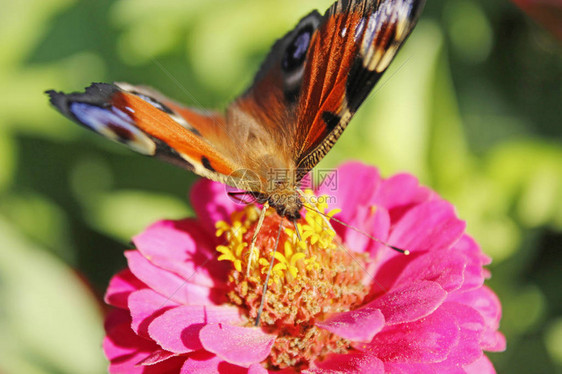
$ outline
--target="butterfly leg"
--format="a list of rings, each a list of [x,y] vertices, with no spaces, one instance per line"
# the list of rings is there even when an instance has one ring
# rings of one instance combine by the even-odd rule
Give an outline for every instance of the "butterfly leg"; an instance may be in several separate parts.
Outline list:
[[[299,230],[298,225],[296,220],[292,220],[292,222],[294,226],[297,237],[299,241],[302,241],[302,238]]]
[[[246,275],[249,277],[250,273],[251,264],[253,260],[254,256],[254,250],[258,235],[264,221],[266,213],[269,207],[269,203],[266,201],[263,205],[262,211],[261,211],[257,225],[253,235],[251,243],[249,249],[249,255]]]
[[[278,232],[274,248],[272,252],[271,259],[267,275],[264,284],[263,288],[262,297],[256,318],[255,326],[259,326],[261,316],[266,300],[266,295],[268,284],[272,270],[275,259],[275,254],[278,248],[280,237],[283,227],[282,221],[279,226]]]

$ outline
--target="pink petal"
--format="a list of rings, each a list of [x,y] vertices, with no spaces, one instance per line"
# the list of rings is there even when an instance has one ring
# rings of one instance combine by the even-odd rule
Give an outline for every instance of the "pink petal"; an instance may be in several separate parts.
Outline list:
[[[388,241],[392,244],[411,252],[450,248],[462,235],[466,226],[465,223],[457,218],[454,211],[454,207],[449,203],[443,200],[436,200],[423,203],[414,207],[405,214],[395,226],[391,233]]]
[[[447,363],[442,363],[444,362],[427,364],[423,363],[406,363],[388,362],[384,362],[385,369],[385,373],[400,374],[438,374],[442,373],[451,374],[463,374],[465,373],[463,369]]]
[[[504,335],[500,332],[486,328],[483,332],[481,336],[480,343],[483,350],[494,352],[500,352],[505,351],[506,347],[506,339]]]
[[[384,363],[379,359],[371,355],[360,353],[354,353],[350,354],[335,354],[328,356],[328,358],[322,362],[316,363],[308,370],[303,371],[303,373],[310,374],[331,374],[346,373],[369,374],[384,374]]]
[[[183,374],[205,373],[222,374],[247,374],[248,369],[225,362],[223,359],[209,352],[203,351],[200,351],[190,354],[181,369],[180,373]]]
[[[248,374],[268,374],[268,370],[265,369],[262,365],[258,364],[253,364],[249,367],[248,372]]]
[[[154,351],[159,349],[157,345],[153,342],[142,338],[137,335],[131,330],[130,325],[131,321],[127,311],[117,309],[110,314],[106,322],[106,336],[103,341],[103,348],[105,355],[110,362],[109,373],[143,373],[143,368],[137,365],[138,362],[146,358]]]
[[[122,325],[125,325],[130,327],[131,319],[129,312],[125,310],[114,308],[112,308],[109,312],[104,322],[104,330],[109,331],[115,327]]]
[[[139,365],[137,366],[143,368],[142,374],[151,374],[174,373],[178,373],[183,365],[187,357],[181,356],[174,356],[168,359],[148,366],[146,365]],[[125,373],[126,374],[130,373],[127,370]]]
[[[390,223],[390,219],[387,211],[384,207],[370,206],[358,207],[355,215],[352,221],[346,222],[355,228],[365,232],[373,237],[385,242],[389,234]],[[348,228],[342,233],[344,242],[348,248],[356,252],[369,252],[373,258],[379,248],[388,249],[381,244],[368,237],[363,233]],[[342,226],[338,223],[334,221],[333,225],[338,226]]]
[[[190,194],[190,198],[191,204],[204,228],[210,237],[214,237],[216,230],[215,226],[216,222],[221,221],[230,222],[230,217],[231,213],[242,208],[242,206],[234,202],[228,195],[225,185],[205,179],[201,179],[193,185]]]
[[[453,302],[447,302],[443,304],[442,308],[455,318],[460,329],[460,338],[457,345],[453,347],[448,357],[448,361],[455,365],[465,365],[475,361],[482,356],[482,349],[480,346],[480,336],[484,326],[484,320],[477,311],[472,308],[462,304]]]
[[[371,295],[377,295],[384,294],[393,288],[397,278],[404,269],[406,267],[417,258],[424,255],[424,253],[416,253],[408,255],[395,255],[391,249],[384,248],[378,252],[374,260],[379,262],[374,265],[374,269],[369,268],[369,274],[375,274],[371,282]]]
[[[104,299],[106,303],[123,309],[127,309],[127,300],[131,292],[144,288],[147,286],[137,278],[127,269],[125,269],[114,276],[110,281]]]
[[[427,316],[432,313],[442,304],[446,297],[447,293],[443,290],[439,284],[429,281],[419,281],[415,283],[410,284],[385,294],[368,304],[368,308],[375,308],[380,310],[384,316],[385,324],[392,325],[412,322]]]
[[[487,351],[497,352],[505,350],[506,344],[505,337],[501,333],[497,331],[501,317],[501,305],[496,294],[486,286],[483,286],[478,289],[466,292],[456,292],[450,295],[448,300],[453,301],[467,305],[476,310],[484,318],[484,327],[480,337],[480,344],[482,348]]]
[[[462,287],[458,290],[467,291],[479,288],[483,285],[487,273],[482,266],[490,263],[490,258],[483,254],[480,248],[472,238],[465,234],[461,238],[454,246],[453,249],[463,254],[467,260],[467,262],[464,274],[464,281]]]
[[[149,336],[153,339],[163,348],[169,351],[177,353],[186,353],[201,349],[202,347],[199,337],[199,332],[205,324],[220,322],[237,322],[240,320],[238,308],[226,306],[204,306],[184,305],[166,311],[152,321],[148,328]]]
[[[317,195],[326,195],[335,197],[336,203],[330,205],[330,208],[343,208],[342,212],[336,216],[347,223],[351,222],[356,213],[357,208],[363,206],[371,200],[381,182],[381,178],[377,169],[358,162],[349,162],[338,167],[327,180],[318,187]],[[361,186],[360,190],[356,186]]]
[[[495,374],[496,372],[493,366],[489,360],[485,355],[481,355],[483,356],[477,360],[469,365],[465,366],[464,369],[467,374]]]
[[[142,233],[133,238],[133,242],[142,255],[157,267],[174,273],[189,282],[207,287],[225,287],[226,275],[229,269],[227,263],[217,261],[214,248],[215,236],[210,237],[202,229],[199,223],[190,219],[178,221],[166,220],[157,222],[149,227]]]
[[[137,365],[148,366],[149,366],[160,363],[169,359],[173,357],[178,356],[174,353],[159,349],[153,352],[148,356],[142,360],[137,363]]]
[[[419,193],[420,191],[420,187],[417,178],[409,174],[397,174],[383,181],[375,197],[375,201],[377,205],[381,205],[390,210],[402,206],[414,204],[418,204],[424,201],[426,197]]]
[[[377,205],[381,205],[388,209],[392,222],[398,222],[404,215],[407,212],[417,205],[427,201],[440,199],[435,193],[425,186],[420,186],[418,181],[414,176],[407,174],[398,174],[383,181],[378,193],[375,197],[375,201]]]
[[[379,239],[381,241],[387,241],[390,230],[391,222],[390,217],[388,211],[384,208],[377,205],[375,215],[373,221],[372,227],[369,233],[375,238]],[[372,260],[383,258],[377,254],[382,250],[386,251],[388,248],[380,243],[369,238],[368,241],[368,245],[365,251],[369,253]]]
[[[218,302],[212,289],[186,282],[186,280],[168,271],[161,269],[150,262],[137,251],[126,251],[125,254],[127,258],[129,267],[134,275],[149,287],[163,296],[179,304],[206,304]]]
[[[494,331],[499,327],[499,322],[501,318],[501,305],[497,297],[487,286],[484,286],[479,289],[467,292],[458,293],[454,293],[449,296],[448,300],[458,302],[470,306],[479,312],[484,319],[484,322],[487,329]]]
[[[451,346],[456,344],[459,338],[459,331],[455,319],[446,312],[438,308],[435,312],[424,318],[415,322],[397,325],[386,328],[377,335],[370,344],[360,345],[355,345],[359,349],[364,350],[376,356],[385,362],[390,361],[412,363],[418,362],[423,363],[439,362],[445,360],[451,349]]]
[[[464,272],[467,260],[465,256],[452,250],[438,250],[428,252],[410,262],[400,274],[397,279],[394,287],[403,287],[414,282],[425,280],[438,283],[445,291],[450,292],[460,288],[464,280]]]
[[[128,300],[128,305],[132,320],[131,327],[135,333],[147,338],[149,337],[147,329],[152,320],[167,310],[178,305],[178,304],[164,297],[150,289],[143,289],[132,293]]]
[[[431,371],[432,374],[436,373],[459,374],[465,374],[465,371],[457,364],[459,363],[449,362],[449,360],[446,360],[446,361],[438,363],[427,364],[427,366]]]
[[[341,337],[354,341],[366,342],[371,341],[374,336],[384,327],[385,321],[383,315],[380,310],[373,308],[361,308],[356,310],[336,314],[324,321],[315,323],[316,325]]]
[[[482,252],[480,247],[473,238],[466,234],[464,234],[455,245],[455,249],[460,251],[467,256],[470,260],[475,262],[482,266],[489,265],[491,262],[491,258]]]
[[[206,325],[202,328],[200,334],[200,340],[206,350],[213,353],[222,358],[226,361],[240,366],[247,367],[255,363],[258,363],[266,359],[270,352],[276,337],[275,335],[267,334],[258,328],[241,327],[220,323]]]

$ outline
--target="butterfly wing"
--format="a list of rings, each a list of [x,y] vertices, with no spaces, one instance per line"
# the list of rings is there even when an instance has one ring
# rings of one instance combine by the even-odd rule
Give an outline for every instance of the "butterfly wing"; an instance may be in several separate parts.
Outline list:
[[[322,159],[335,143],[346,127],[352,117],[378,81],[414,27],[425,1],[420,0],[379,0],[372,1],[352,0],[336,2],[328,11],[310,46],[302,86],[297,126],[305,131],[298,131],[296,158],[300,176],[304,175]]]
[[[415,24],[424,0],[339,0],[322,16],[315,11],[301,20],[295,29],[276,42],[257,75],[252,86],[228,108],[224,116],[183,107],[152,89],[120,83],[112,84],[93,84],[83,93],[65,94],[53,91],[47,91],[54,106],[69,118],[110,139],[120,142],[141,153],[158,157],[191,170],[204,177],[252,192],[268,192],[277,190],[278,178],[270,175],[272,171],[286,170],[299,180],[328,152],[345,128],[350,119],[383,73]]]
[[[378,81],[413,28],[424,4],[424,0],[339,0],[322,16],[316,11],[301,20],[295,29],[276,42],[256,77],[253,86],[232,105],[234,109],[255,118],[277,143],[280,154],[285,155],[292,161],[299,180],[324,157],[342,133],[353,115]]]
[[[252,86],[234,102],[230,109],[246,113],[256,120],[275,139],[283,139],[292,137],[296,128],[293,124],[297,116],[298,100],[303,79],[305,58],[313,36],[322,22],[323,18],[317,11],[313,11],[299,22],[297,26],[283,37],[276,41],[255,77]]]
[[[124,83],[108,84],[95,82],[82,93],[65,94],[60,92],[48,91],[53,105],[63,114],[69,118],[107,138],[124,144],[133,150],[145,155],[157,157],[192,171],[204,177],[250,191],[259,190],[259,184],[247,176],[240,174],[242,168],[220,147],[220,143],[217,139],[226,137],[226,122],[224,116],[216,113],[206,113],[183,107],[153,90],[145,87],[137,87]]]

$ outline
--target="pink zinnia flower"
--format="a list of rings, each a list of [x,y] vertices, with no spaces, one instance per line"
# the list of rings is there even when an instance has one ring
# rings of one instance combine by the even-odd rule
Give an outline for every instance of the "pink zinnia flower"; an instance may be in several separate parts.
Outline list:
[[[321,373],[494,373],[493,367],[482,351],[503,351],[506,343],[498,328],[502,308],[495,294],[483,284],[488,274],[482,267],[490,262],[471,237],[464,233],[465,223],[457,218],[452,205],[427,188],[420,186],[414,177],[403,173],[383,180],[376,169],[350,162],[337,170],[337,188],[327,184],[316,191],[316,196],[328,196],[327,203],[318,203],[318,210],[341,208],[335,217],[381,240],[410,251],[410,256],[402,255],[334,221],[338,238],[318,213],[309,210],[299,224],[303,242],[297,239],[292,225],[284,222],[259,328],[254,326],[264,283],[281,220],[275,213],[268,215],[259,234],[256,256],[249,277],[246,273],[248,243],[254,232],[257,216],[255,206],[238,206],[226,196],[222,185],[204,180],[195,185],[192,191],[192,202],[197,214],[197,219],[157,222],[133,240],[137,249],[126,252],[129,268],[116,275],[108,287],[106,301],[117,308],[107,317],[104,347],[112,373],[264,373],[271,371]]]

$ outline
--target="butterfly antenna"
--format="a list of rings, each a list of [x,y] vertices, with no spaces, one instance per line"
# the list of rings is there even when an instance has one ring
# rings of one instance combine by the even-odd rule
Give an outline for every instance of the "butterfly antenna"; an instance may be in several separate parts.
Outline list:
[[[405,249],[399,248],[377,238],[358,228],[348,224],[336,218],[328,216],[327,214],[320,211],[314,208],[312,203],[302,191],[299,191],[301,194],[307,201],[310,206],[304,208],[309,209],[319,214],[323,217],[325,222],[333,229],[330,220],[332,220],[346,227],[367,237],[372,240],[381,244],[393,250],[405,255],[409,255],[410,251]]]
[[[263,205],[262,211],[261,211],[257,225],[253,235],[251,243],[249,249],[249,255],[247,269],[246,276],[249,277],[250,273],[251,264],[253,260],[254,254],[254,250],[258,235],[260,231],[264,221],[266,213],[269,207],[269,203],[266,201]]]
[[[275,258],[275,254],[277,250],[283,225],[281,221],[279,228],[274,248],[272,252],[271,260],[269,266],[268,272],[266,278],[263,288],[263,292],[255,323],[255,326],[259,326],[260,319],[262,314],[266,299],[266,295],[267,289],[268,284],[272,270],[273,265]]]
[[[377,238],[358,228],[348,224],[336,218],[332,217],[330,219],[338,223],[357,232],[364,235],[372,240],[377,242],[393,250],[405,255],[409,255],[411,252],[408,250],[404,249],[391,245],[388,243]],[[324,215],[323,213],[317,212],[319,213]]]

